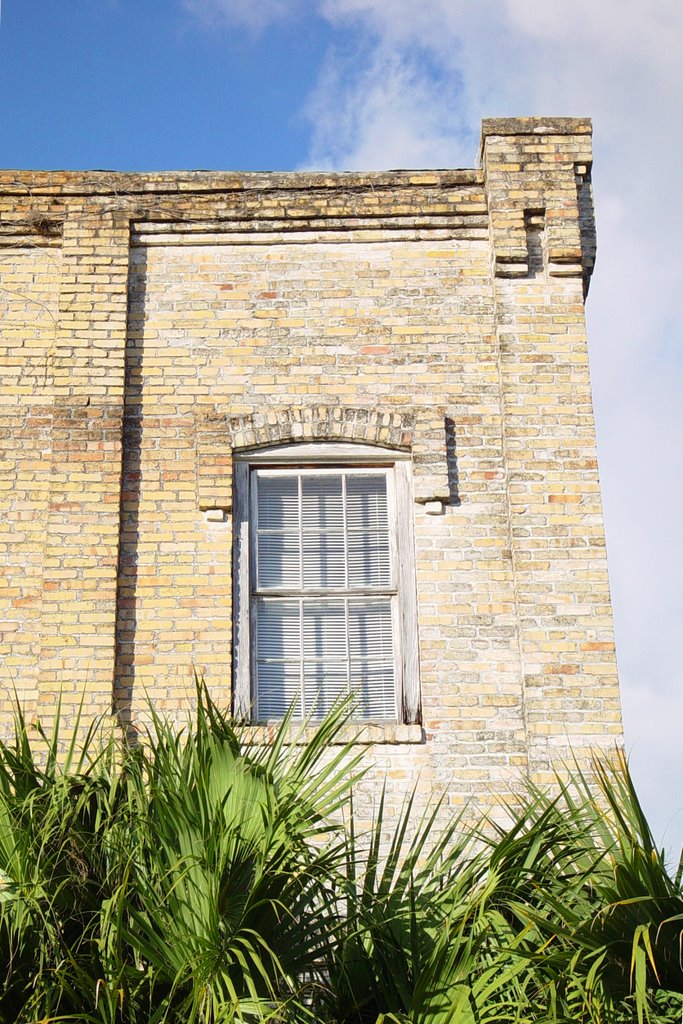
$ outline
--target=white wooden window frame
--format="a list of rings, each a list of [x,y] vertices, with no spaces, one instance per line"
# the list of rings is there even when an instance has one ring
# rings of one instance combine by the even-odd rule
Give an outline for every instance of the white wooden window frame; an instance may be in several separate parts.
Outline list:
[[[315,474],[345,470],[381,469],[386,473],[390,500],[390,542],[392,550],[392,585],[390,589],[394,598],[394,664],[398,724],[416,724],[421,720],[418,645],[412,478],[410,455],[406,453],[370,445],[335,442],[321,442],[280,445],[236,454],[234,461],[233,544],[233,697],[234,713],[240,721],[255,722],[253,685],[255,658],[255,568],[251,478],[254,470],[276,468]]]

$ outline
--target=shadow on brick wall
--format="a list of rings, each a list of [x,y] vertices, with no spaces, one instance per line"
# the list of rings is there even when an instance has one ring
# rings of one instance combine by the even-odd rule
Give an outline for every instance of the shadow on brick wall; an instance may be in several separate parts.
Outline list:
[[[138,561],[138,551],[140,524],[140,504],[142,425],[140,399],[141,393],[142,343],[140,338],[145,302],[145,274],[136,274],[137,290],[129,292],[128,321],[129,334],[126,347],[125,392],[120,520],[119,562],[118,567],[115,676],[112,698],[112,711],[131,742],[137,741],[138,731],[133,720],[133,700],[135,687]]]
[[[447,465],[449,498],[449,504],[453,506],[461,506],[461,500],[459,486],[459,479],[456,430],[455,421],[450,417],[445,417],[445,424],[446,454]]]

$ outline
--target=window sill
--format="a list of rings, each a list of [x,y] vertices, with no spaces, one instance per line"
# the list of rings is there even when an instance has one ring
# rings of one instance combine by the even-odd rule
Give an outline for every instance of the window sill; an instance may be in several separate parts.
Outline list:
[[[333,745],[343,745],[351,742],[360,745],[389,745],[422,744],[426,741],[423,727],[419,724],[373,723],[359,723],[350,723],[343,727],[332,741]],[[272,744],[280,728],[278,723],[245,726],[238,732],[246,746],[260,746]],[[303,745],[309,742],[317,731],[317,726],[295,724],[290,725],[285,743],[291,745]]]

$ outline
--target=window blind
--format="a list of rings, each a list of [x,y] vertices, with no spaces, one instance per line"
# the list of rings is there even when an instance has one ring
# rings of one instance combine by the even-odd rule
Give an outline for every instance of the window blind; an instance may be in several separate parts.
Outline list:
[[[322,717],[340,696],[353,693],[357,701],[356,717],[375,720],[396,720],[393,585],[386,471],[295,471],[259,470],[255,472],[256,584],[253,597],[256,623],[256,710],[259,721],[281,717],[292,704],[296,717]]]

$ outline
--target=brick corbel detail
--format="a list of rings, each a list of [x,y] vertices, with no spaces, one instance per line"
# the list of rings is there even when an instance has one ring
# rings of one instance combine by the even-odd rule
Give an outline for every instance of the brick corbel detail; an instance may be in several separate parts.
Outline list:
[[[481,153],[489,212],[494,272],[499,277],[528,277],[532,272],[527,226],[530,218],[542,218],[545,226],[544,261],[546,271],[552,277],[584,277],[587,286],[594,260],[595,240],[590,183],[591,150],[591,122],[587,119],[555,118],[520,118],[516,119],[485,119],[482,124],[482,142]]]
[[[214,408],[197,422],[197,502],[201,510],[219,508],[229,512],[232,506],[232,460],[234,452],[274,445],[301,442],[332,441],[370,444],[412,453],[415,467],[415,498],[419,501],[448,496],[448,476],[443,414],[435,411],[401,412],[337,406],[314,406],[303,408],[282,407],[231,418]]]

